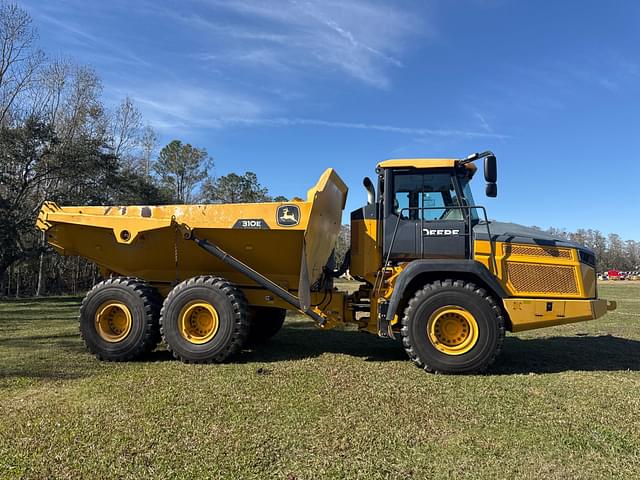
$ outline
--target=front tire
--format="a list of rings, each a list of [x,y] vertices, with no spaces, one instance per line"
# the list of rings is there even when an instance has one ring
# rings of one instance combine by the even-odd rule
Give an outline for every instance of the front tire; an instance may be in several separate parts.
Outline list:
[[[440,373],[478,373],[487,369],[493,362],[501,349],[505,334],[504,321],[501,310],[493,298],[484,290],[471,283],[460,280],[446,280],[433,282],[417,292],[410,301],[404,313],[401,332],[405,349],[410,358],[421,368],[429,372]]]
[[[239,351],[245,342],[249,326],[248,306],[242,291],[232,285],[223,278],[208,276],[201,276],[186,280],[174,287],[165,300],[162,308],[160,321],[162,336],[173,356],[187,363],[220,363]]]
[[[95,285],[87,294],[83,300],[80,311],[80,332],[87,349],[102,361],[127,361],[141,356],[153,350],[160,341],[159,326],[160,297],[155,289],[139,279],[127,277],[112,277]]]

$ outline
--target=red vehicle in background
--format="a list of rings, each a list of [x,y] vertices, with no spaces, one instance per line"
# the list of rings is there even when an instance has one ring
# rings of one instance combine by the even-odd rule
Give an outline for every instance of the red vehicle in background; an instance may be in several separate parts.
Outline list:
[[[620,280],[621,278],[621,272],[618,270],[608,270],[607,273],[609,280]]]

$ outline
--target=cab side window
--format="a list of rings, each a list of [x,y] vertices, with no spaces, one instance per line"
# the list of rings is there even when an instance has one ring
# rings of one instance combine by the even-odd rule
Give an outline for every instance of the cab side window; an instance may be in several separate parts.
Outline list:
[[[394,214],[406,220],[422,220],[427,221],[445,219],[449,219],[451,215],[460,216],[460,210],[449,208],[459,205],[451,175],[447,173],[421,174],[411,172],[405,173],[397,172],[394,177]]]

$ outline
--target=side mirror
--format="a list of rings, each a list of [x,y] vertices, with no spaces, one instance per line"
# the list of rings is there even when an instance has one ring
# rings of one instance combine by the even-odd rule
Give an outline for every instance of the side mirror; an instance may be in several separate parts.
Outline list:
[[[491,197],[493,198],[497,196],[497,184],[492,182],[486,184],[486,187],[485,192],[487,197]]]
[[[497,183],[497,164],[495,155],[489,155],[485,157],[484,166],[484,171],[485,181],[489,183]]]

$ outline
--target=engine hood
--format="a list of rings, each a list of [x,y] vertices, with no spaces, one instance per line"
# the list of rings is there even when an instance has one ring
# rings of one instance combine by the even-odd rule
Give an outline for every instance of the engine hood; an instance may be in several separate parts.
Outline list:
[[[593,256],[595,259],[595,253],[589,248],[574,242],[557,237],[543,231],[513,223],[489,221],[488,225],[491,236],[491,240],[501,242],[527,244],[570,248],[574,248]],[[481,222],[473,227],[474,237],[479,240],[489,240],[486,222]]]

